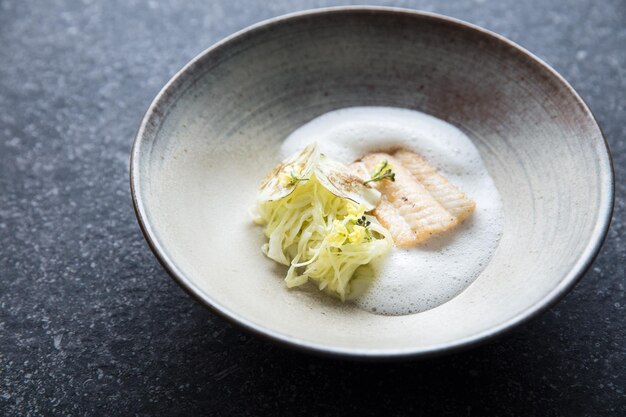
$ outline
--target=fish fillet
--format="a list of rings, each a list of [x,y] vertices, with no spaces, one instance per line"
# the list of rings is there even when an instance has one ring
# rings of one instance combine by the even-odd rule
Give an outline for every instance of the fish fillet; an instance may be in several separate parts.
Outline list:
[[[373,213],[382,225],[388,229],[393,236],[395,244],[400,247],[410,247],[426,240],[435,234],[446,231],[454,227],[470,215],[475,207],[475,203],[442,176],[420,156],[408,151],[399,151],[392,155],[384,153],[373,153],[350,165],[351,172],[367,181],[382,160],[387,160],[395,175],[395,181],[385,180],[369,183],[383,194],[381,200]]]
[[[395,181],[384,180],[373,184],[382,193],[393,208],[384,205],[381,210],[375,209],[374,214],[384,226],[388,228],[392,234],[396,245],[403,247],[412,246],[425,240],[436,233],[442,232],[456,225],[459,221],[445,210],[420,182],[414,179],[411,173],[392,156],[384,153],[372,153],[363,158],[362,162],[369,172],[373,172],[381,161],[387,160],[395,174]],[[408,225],[412,232],[408,237],[401,219]],[[392,230],[402,230],[403,233],[393,233]]]
[[[386,195],[382,194],[381,199],[378,205],[375,209],[373,213],[379,221],[391,234],[396,245],[400,247],[409,247],[415,245],[415,234],[407,220],[403,217],[393,204],[388,199]],[[370,174],[366,165],[362,162],[356,162],[348,166],[352,173],[365,181],[370,178]],[[377,183],[370,183],[376,188]]]
[[[410,151],[404,150],[399,150],[393,155],[402,165],[408,169],[416,180],[423,184],[430,194],[448,211],[461,222],[472,214],[476,205],[467,195],[459,190],[459,188],[452,184],[424,159],[419,155]]]

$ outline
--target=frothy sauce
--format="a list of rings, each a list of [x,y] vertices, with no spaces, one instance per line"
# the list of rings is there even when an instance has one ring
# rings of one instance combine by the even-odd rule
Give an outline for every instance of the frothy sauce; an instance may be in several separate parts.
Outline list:
[[[285,140],[281,148],[283,158],[291,155],[313,142],[317,142],[322,152],[335,159],[348,164],[370,152],[402,148],[410,149],[422,155],[450,181],[473,199],[477,205],[474,214],[457,228],[430,239],[425,243],[406,250],[394,247],[390,253],[372,264],[373,279],[353,301],[360,307],[378,314],[401,315],[426,311],[444,303],[459,294],[477,278],[487,265],[496,250],[503,229],[503,210],[500,196],[472,141],[462,132],[451,124],[421,112],[405,109],[386,107],[354,107],[336,110],[325,114],[300,127]],[[363,280],[369,272],[363,272]]]

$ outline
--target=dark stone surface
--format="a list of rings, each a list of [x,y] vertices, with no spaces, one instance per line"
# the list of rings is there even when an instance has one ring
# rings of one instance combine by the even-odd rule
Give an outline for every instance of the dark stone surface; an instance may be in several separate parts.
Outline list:
[[[241,332],[191,300],[160,268],[138,231],[129,196],[127,162],[133,134],[149,102],[170,76],[193,56],[222,37],[259,20],[292,11],[340,3],[319,1],[192,1],[0,0],[0,415],[270,415],[381,415],[392,410],[394,415],[509,416],[626,416],[625,280],[626,126],[624,122],[626,82],[626,3],[622,0],[590,1],[404,1],[375,3],[429,10],[457,17],[486,27],[511,38],[549,62],[574,85],[594,111],[612,148],[617,178],[616,213],[603,251],[584,279],[568,297],[551,310],[499,340],[466,352],[416,363],[366,364],[319,358],[284,349]]]

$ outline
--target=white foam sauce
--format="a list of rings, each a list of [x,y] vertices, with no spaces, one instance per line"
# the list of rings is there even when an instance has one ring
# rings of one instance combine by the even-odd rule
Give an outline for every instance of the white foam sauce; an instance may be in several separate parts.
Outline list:
[[[449,232],[432,238],[424,244],[407,250],[395,248],[386,256],[372,263],[375,278],[366,290],[353,301],[360,307],[379,314],[398,315],[415,313],[431,309],[450,300],[470,285],[486,267],[497,247],[503,229],[503,212],[500,196],[480,157],[478,150],[465,134],[447,122],[417,111],[387,107],[355,107],[336,110],[322,115],[296,130],[286,139],[281,148],[282,158],[291,155],[313,142],[317,142],[321,150],[331,157],[347,164],[370,152],[402,147],[420,153],[449,180],[477,202],[475,213],[460,226]]]

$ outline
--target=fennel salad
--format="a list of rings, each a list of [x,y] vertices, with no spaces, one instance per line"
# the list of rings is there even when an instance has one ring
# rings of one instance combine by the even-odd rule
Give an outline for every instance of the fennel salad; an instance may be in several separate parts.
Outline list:
[[[393,243],[392,236],[371,213],[380,201],[381,194],[356,176],[344,165],[319,152],[314,144],[284,161],[272,170],[261,184],[254,219],[256,223],[265,226],[265,235],[269,240],[262,248],[265,255],[277,262],[289,267],[285,281],[288,287],[298,287],[310,281],[315,282],[320,289],[339,297],[343,301],[351,296],[353,279],[361,267],[390,251]],[[380,175],[370,181],[390,180],[391,170]]]

